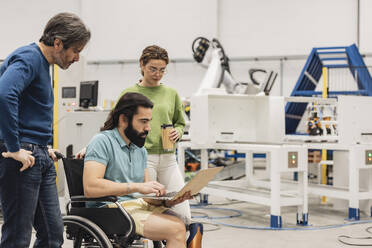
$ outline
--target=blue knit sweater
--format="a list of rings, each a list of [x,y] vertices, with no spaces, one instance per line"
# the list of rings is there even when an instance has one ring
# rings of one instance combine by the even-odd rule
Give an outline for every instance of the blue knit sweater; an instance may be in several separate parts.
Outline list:
[[[19,48],[9,55],[0,67],[0,138],[10,152],[15,152],[19,150],[21,142],[25,142],[40,145],[47,145],[52,136],[53,106],[54,100],[49,69],[49,64],[37,44],[33,43],[32,44]]]

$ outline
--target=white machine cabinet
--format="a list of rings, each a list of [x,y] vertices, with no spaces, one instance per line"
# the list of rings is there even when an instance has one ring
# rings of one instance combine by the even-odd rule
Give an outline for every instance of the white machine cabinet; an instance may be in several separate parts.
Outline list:
[[[281,143],[311,141],[331,142],[344,145],[361,144],[372,144],[372,126],[369,120],[370,117],[369,113],[372,107],[372,97],[354,96],[338,96],[338,98],[325,99],[310,97],[291,97],[269,96],[231,95],[224,94],[205,94],[191,97],[191,109],[190,138],[194,144],[203,144],[220,142],[257,143],[265,143],[274,144]],[[337,126],[335,135],[320,136],[298,135],[286,135],[285,130],[285,107],[288,102],[299,102],[321,104],[326,104],[334,106],[336,110],[334,124]],[[305,114],[302,123],[307,118]]]
[[[195,144],[191,142],[180,142],[178,145],[178,161],[181,167],[184,168],[185,160],[185,150],[188,148],[201,150],[201,169],[208,169],[208,160],[207,149],[235,150],[245,153],[246,157],[246,178],[239,180],[231,180],[211,182],[201,191],[202,193],[224,197],[263,205],[270,206],[270,226],[274,228],[282,228],[281,207],[292,206],[297,206],[297,223],[305,225],[308,223],[308,196],[307,157],[307,148],[303,145],[282,145],[223,143],[200,145]],[[262,179],[255,179],[253,176],[253,153],[263,153],[264,151],[267,155],[268,167],[269,174],[268,178]],[[290,184],[283,184],[281,181],[281,175],[288,172],[298,172],[298,181]]]
[[[190,137],[193,143],[200,144],[209,144],[219,142],[247,142],[270,143],[278,143],[283,142],[285,137],[284,98],[280,97],[255,96],[241,95],[228,95],[205,95],[193,96],[191,99],[191,112]]]
[[[73,111],[65,114],[64,118],[60,121],[59,126],[59,148],[64,154],[66,151],[66,146],[73,144],[73,152],[74,154],[79,151],[88,144],[94,135],[98,133],[100,129],[103,125],[108,115],[109,111]]]

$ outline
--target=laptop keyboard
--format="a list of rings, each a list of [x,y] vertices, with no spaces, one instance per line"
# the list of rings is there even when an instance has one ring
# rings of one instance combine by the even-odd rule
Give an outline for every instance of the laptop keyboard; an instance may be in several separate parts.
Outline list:
[[[162,196],[167,197],[171,197],[175,196],[178,192],[176,191],[172,191],[174,192],[169,192]]]

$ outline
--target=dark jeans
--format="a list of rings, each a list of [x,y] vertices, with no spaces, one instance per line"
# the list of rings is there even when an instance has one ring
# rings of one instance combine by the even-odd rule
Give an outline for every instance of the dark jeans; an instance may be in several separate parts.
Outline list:
[[[1,152],[7,151],[5,145],[0,142],[0,198],[4,222],[2,228],[0,248],[17,247],[29,247],[31,238],[32,226],[36,231],[36,239],[34,247],[61,247],[63,243],[63,233],[64,229],[57,192],[56,183],[56,171],[53,162],[49,156],[47,147],[36,146],[29,144],[22,144],[21,148],[32,151],[35,158],[35,163],[33,167],[21,172],[19,170],[23,165],[19,162],[8,158],[6,159],[1,156]]]

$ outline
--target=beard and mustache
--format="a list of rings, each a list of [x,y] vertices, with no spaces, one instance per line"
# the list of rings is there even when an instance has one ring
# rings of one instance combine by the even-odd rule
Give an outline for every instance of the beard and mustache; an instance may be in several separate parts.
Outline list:
[[[123,130],[127,138],[134,144],[138,147],[140,148],[144,146],[145,141],[148,134],[148,131],[140,132],[136,131],[133,127],[131,123],[132,122],[129,122],[127,128]]]

